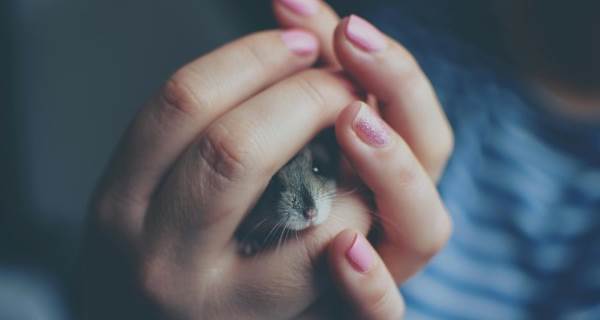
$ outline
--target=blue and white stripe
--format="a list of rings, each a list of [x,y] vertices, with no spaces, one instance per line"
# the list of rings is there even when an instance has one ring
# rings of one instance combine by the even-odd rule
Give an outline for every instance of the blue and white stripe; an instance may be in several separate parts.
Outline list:
[[[401,287],[407,306],[409,319],[600,319],[600,125],[577,122],[544,111],[543,102],[536,92],[499,71],[501,66],[492,64],[476,50],[459,44],[445,35],[433,34],[409,22],[410,18],[386,9],[374,19],[385,31],[395,36],[412,51],[430,78],[447,113],[456,135],[456,149],[438,188],[453,218],[454,233],[447,246],[425,269]]]

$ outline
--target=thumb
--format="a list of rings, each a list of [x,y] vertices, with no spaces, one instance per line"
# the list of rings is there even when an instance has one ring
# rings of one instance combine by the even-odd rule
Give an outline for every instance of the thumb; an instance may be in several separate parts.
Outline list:
[[[375,250],[364,236],[358,232],[350,230],[345,230],[336,236],[329,246],[328,256],[329,264],[334,281],[343,299],[351,304],[356,319],[383,320],[392,320],[402,319],[404,312],[404,303],[397,287],[390,273]]]

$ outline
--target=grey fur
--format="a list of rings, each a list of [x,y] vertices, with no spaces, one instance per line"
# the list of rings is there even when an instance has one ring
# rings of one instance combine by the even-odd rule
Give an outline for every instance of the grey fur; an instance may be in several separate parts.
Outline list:
[[[321,137],[315,140],[305,147],[291,160],[274,175],[265,191],[238,231],[238,238],[243,244],[243,252],[250,253],[256,251],[257,247],[268,246],[270,242],[277,240],[283,232],[298,232],[319,224],[325,221],[329,215],[332,202],[336,192],[336,183],[338,156],[337,147],[331,143],[331,139]],[[312,216],[310,210],[314,210]]]

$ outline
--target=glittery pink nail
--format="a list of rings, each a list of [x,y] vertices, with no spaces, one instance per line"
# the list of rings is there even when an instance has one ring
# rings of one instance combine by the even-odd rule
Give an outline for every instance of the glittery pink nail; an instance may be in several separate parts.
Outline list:
[[[376,147],[383,147],[387,145],[391,139],[385,124],[368,106],[361,102],[357,102],[361,104],[360,109],[355,118],[353,124],[353,129],[361,139],[367,144]]]

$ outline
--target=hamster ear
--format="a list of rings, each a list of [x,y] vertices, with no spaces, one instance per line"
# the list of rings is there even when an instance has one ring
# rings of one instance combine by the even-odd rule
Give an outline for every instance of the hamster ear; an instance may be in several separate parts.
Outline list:
[[[339,148],[336,138],[335,131],[334,127],[328,127],[320,132],[317,136],[313,141],[316,143],[323,145],[328,151],[338,150]]]
[[[330,127],[322,131],[311,143],[311,148],[313,152],[314,157],[324,164],[335,169],[338,165],[340,158],[340,153],[339,146],[336,139],[334,128]]]

